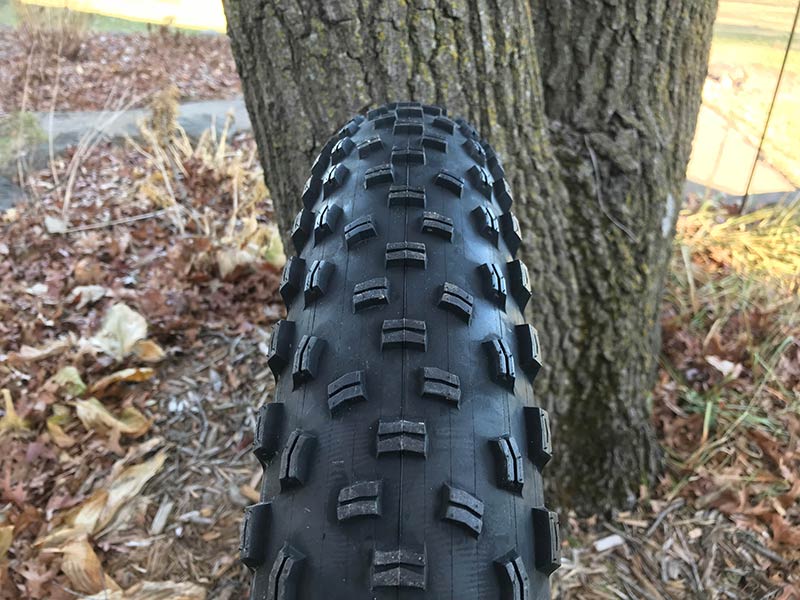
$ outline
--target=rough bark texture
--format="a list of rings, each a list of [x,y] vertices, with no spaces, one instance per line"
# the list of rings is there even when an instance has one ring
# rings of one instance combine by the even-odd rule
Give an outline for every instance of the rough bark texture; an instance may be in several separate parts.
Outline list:
[[[557,503],[591,513],[630,503],[658,472],[659,454],[649,422],[649,399],[658,340],[658,308],[704,74],[716,0],[404,0],[225,0],[229,30],[267,180],[284,231],[300,207],[300,194],[311,161],[331,133],[354,113],[390,100],[415,100],[446,105],[451,114],[470,119],[503,157],[515,192],[515,210],[525,235],[523,250],[536,290],[530,318],[542,335],[546,364],[536,384],[540,400],[551,412],[555,425],[556,458],[549,468]]]

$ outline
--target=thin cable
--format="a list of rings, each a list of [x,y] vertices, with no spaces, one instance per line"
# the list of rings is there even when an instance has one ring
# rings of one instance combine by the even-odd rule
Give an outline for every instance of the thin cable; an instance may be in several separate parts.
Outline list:
[[[761,154],[762,148],[771,118],[773,110],[793,41],[795,31],[800,15],[800,0],[798,0],[798,3],[787,43],[786,49],[780,69],[778,77],[759,143],[757,151],[747,183],[745,192],[740,205],[739,212],[740,216],[743,212],[749,196],[750,189],[757,165]]]

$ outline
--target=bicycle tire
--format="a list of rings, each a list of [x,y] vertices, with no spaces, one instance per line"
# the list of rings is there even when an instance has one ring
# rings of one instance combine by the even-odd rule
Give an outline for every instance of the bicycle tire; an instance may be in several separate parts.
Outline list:
[[[541,470],[552,456],[548,415],[534,401],[532,383],[541,365],[537,331],[522,316],[531,293],[526,266],[515,257],[522,241],[517,220],[510,211],[512,196],[501,164],[491,146],[465,120],[448,118],[444,108],[397,101],[355,117],[327,142],[313,166],[290,237],[298,254],[287,261],[280,286],[288,314],[273,329],[268,361],[277,381],[275,401],[259,408],[253,451],[265,469],[260,502],[245,509],[240,547],[241,560],[253,571],[251,600],[462,599],[542,600],[550,597],[548,577],[560,562],[558,516],[544,507]]]

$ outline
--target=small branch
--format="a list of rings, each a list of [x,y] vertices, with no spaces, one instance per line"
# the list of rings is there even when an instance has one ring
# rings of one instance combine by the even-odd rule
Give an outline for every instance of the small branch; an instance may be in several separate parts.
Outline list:
[[[602,196],[601,183],[599,167],[596,155],[593,149],[589,143],[588,136],[584,135],[584,141],[591,158],[596,185],[596,197],[601,210],[606,217],[616,226],[628,236],[633,243],[638,243],[638,237],[632,231],[613,216],[606,208]]]
[[[160,209],[160,210],[129,217],[121,218],[99,223],[91,224],[77,227],[65,230],[63,234],[68,234],[91,230],[114,226],[127,223],[144,220],[157,217],[167,213],[169,209]]]

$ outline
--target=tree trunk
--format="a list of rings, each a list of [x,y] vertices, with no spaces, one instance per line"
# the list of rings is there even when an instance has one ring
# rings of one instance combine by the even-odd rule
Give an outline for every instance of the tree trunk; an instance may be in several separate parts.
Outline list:
[[[469,119],[502,156],[515,193],[515,209],[524,233],[523,253],[536,290],[529,320],[540,330],[546,363],[536,384],[541,403],[549,409],[555,425],[555,457],[548,469],[556,503],[589,513],[631,504],[643,485],[654,482],[661,461],[648,414],[658,341],[658,309],[705,70],[716,0],[531,0],[409,0],[402,2],[371,0],[225,0],[229,31],[268,185],[285,233],[300,206],[301,190],[311,163],[326,139],[354,113],[390,100],[417,100],[446,106],[451,114]]]

